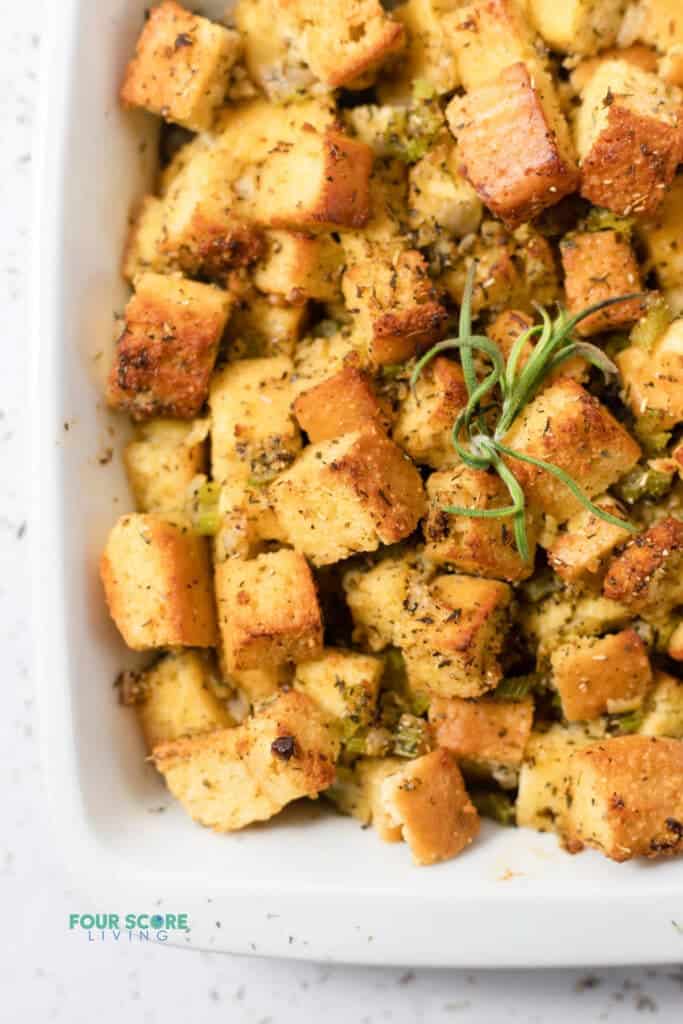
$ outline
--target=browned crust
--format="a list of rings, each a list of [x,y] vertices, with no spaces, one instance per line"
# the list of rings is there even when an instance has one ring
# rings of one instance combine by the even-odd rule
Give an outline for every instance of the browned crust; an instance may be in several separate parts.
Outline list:
[[[589,306],[605,300],[640,291],[641,287],[640,271],[630,244],[614,230],[592,232],[578,232],[563,240],[560,246],[561,257],[565,275],[565,287],[569,312],[574,315]],[[601,310],[581,322],[576,329],[579,334],[587,336],[633,324],[644,314],[644,299],[632,299],[626,302]]]
[[[581,163],[581,194],[595,204],[609,209],[620,215],[652,214],[660,205],[683,157],[683,130],[681,125],[671,126],[626,110],[616,100],[609,110],[607,128],[600,135]]]
[[[197,210],[193,216],[190,225],[183,233],[183,241],[179,243],[165,236],[161,241],[160,250],[172,257],[178,267],[191,274],[200,269],[210,277],[222,278],[231,269],[248,266],[265,253],[265,241],[262,233],[257,226],[235,218],[230,224],[215,223]]]
[[[372,46],[365,53],[357,52],[346,61],[340,60],[332,72],[324,76],[323,80],[332,87],[346,86],[351,88],[364,86],[366,77],[392,57],[400,53],[405,43],[405,29],[401,23],[387,19],[382,31],[376,36]]]
[[[434,697],[430,703],[429,718],[437,745],[449,750],[459,758],[466,758],[482,762],[493,762],[515,766],[521,764],[525,746],[531,732],[534,707],[531,697],[515,703],[488,699],[473,701],[460,698],[446,698]]]
[[[665,568],[673,556],[676,565],[680,564],[683,547],[683,521],[670,517],[659,522],[629,543],[625,550],[612,561],[604,582],[604,593],[606,597],[624,604],[635,612],[646,609],[651,601],[650,588],[656,571]]]
[[[381,429],[388,428],[388,417],[377,399],[370,375],[353,366],[347,366],[331,377],[299,395],[294,404],[294,413],[301,427],[313,443],[332,439],[374,424]]]
[[[652,681],[652,674],[646,647],[634,629],[627,629],[601,638],[583,638],[576,642],[558,647],[553,652],[551,658],[554,683],[560,694],[564,716],[569,722],[593,720],[610,711],[610,702],[637,701],[644,696]]]

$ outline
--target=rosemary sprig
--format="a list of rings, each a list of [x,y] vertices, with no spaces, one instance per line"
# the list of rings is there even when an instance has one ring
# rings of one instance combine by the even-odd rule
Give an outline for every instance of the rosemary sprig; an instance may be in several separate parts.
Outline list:
[[[538,307],[542,322],[527,329],[515,340],[506,362],[499,347],[486,336],[472,333],[471,307],[475,268],[474,263],[469,269],[460,311],[458,336],[438,342],[420,358],[415,367],[411,379],[413,389],[425,367],[438,355],[448,350],[458,350],[469,400],[454,422],[452,432],[452,443],[462,462],[471,468],[496,471],[510,494],[512,504],[490,509],[479,509],[456,506],[445,506],[446,513],[477,518],[495,518],[512,517],[516,546],[523,560],[528,561],[530,557],[525,518],[525,493],[503,456],[537,466],[559,479],[578,500],[598,518],[633,532],[637,529],[631,524],[603,510],[593,503],[573,478],[558,466],[508,447],[502,441],[518,415],[535,396],[546,377],[560,365],[577,354],[602,371],[606,378],[619,372],[611,360],[596,346],[573,338],[572,333],[577,324],[599,310],[642,296],[636,293],[600,301],[571,317],[562,308],[554,320],[543,307]],[[493,405],[500,409],[496,424],[492,428],[486,414],[492,406],[482,403],[498,387],[501,399]],[[491,362],[491,370],[479,381],[474,361],[474,351],[483,353]],[[534,339],[535,343],[531,354],[521,371],[518,366],[525,343]]]

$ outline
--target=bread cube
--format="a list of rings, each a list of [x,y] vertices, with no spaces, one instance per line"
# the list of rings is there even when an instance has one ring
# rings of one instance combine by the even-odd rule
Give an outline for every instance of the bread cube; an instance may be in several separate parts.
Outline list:
[[[513,227],[531,219],[576,189],[578,182],[578,172],[568,129],[549,81],[536,70],[533,75],[523,63],[515,63],[501,72],[497,78],[462,97],[454,98],[447,109],[447,119],[458,144],[460,171],[470,182],[486,206],[508,226]],[[523,146],[518,145],[521,137],[525,140]]]
[[[347,257],[347,267],[342,280],[342,290],[348,311],[354,315],[357,333],[366,341],[368,359],[375,367],[404,361],[440,338],[446,325],[447,314],[429,277],[427,263],[420,252],[397,247],[389,248],[357,238],[344,241]]]
[[[401,828],[403,838],[409,846],[416,865],[428,865],[455,857],[469,845],[478,834],[480,825],[477,812],[469,798],[455,758],[448,750],[437,750],[411,761],[384,780],[381,787],[381,799],[391,822]]]
[[[290,304],[282,302],[277,296],[265,296],[251,288],[243,294],[231,317],[229,329],[230,344],[229,356],[232,360],[259,357],[284,356],[292,358],[298,341],[302,338],[308,323],[308,307],[306,303]]]
[[[570,759],[574,751],[583,749],[600,737],[595,726],[554,724],[546,730],[533,732],[526,746],[524,760],[520,770],[518,794],[516,804],[516,818],[518,826],[532,828],[540,832],[563,831],[569,804]]]
[[[341,228],[361,228],[367,223],[369,216],[369,180],[373,159],[372,150],[366,145],[332,129],[319,132],[309,125],[307,131],[303,129],[296,143],[283,143],[274,148],[263,162],[255,166],[251,182],[253,189],[246,208],[257,223],[269,228],[284,228],[296,231],[331,231]]]
[[[288,661],[299,661],[318,657],[322,651],[322,618],[313,574],[301,554],[288,549],[261,554],[250,560],[231,558],[215,565],[215,580],[218,620],[225,662],[229,672],[251,669],[274,668]]]
[[[163,199],[153,195],[146,195],[142,200],[132,220],[125,247],[122,264],[122,276],[133,286],[139,276],[148,271],[164,273],[172,269],[172,260],[162,248],[166,211]]]
[[[332,728],[315,706],[304,694],[292,691],[282,694],[258,709],[254,715],[239,726],[158,745],[154,752],[154,763],[165,779],[168,788],[194,820],[219,832],[229,832],[243,828],[253,822],[267,820],[293,800],[303,797],[314,797],[334,782],[339,745]]]
[[[374,715],[384,666],[382,659],[375,656],[337,648],[325,648],[320,657],[297,665],[294,680],[295,688],[305,693],[331,719],[346,719],[360,726],[369,724]]]
[[[240,360],[226,365],[213,376],[209,399],[211,419],[212,475],[216,481],[240,480],[264,485],[293,463],[301,446],[300,434],[292,415],[291,360],[284,356],[274,356],[269,358]]]
[[[415,602],[412,594],[422,586],[422,574],[419,560],[411,553],[398,557],[385,557],[368,570],[349,570],[342,579],[347,603],[350,609],[355,627],[353,637],[355,642],[374,652],[378,652],[399,641],[404,635],[403,625],[407,605],[413,606]]]
[[[670,84],[683,85],[683,21],[678,0],[639,0],[628,8],[620,33],[620,41],[622,45],[636,39],[642,40],[662,55],[658,63],[658,75]]]
[[[565,278],[568,312],[573,315],[598,302],[641,291],[640,271],[631,246],[620,234],[613,230],[592,232],[576,232],[565,238],[561,244],[560,249]],[[632,325],[643,313],[643,299],[634,298],[599,311],[577,324],[576,333],[584,337]]]
[[[562,4],[553,0],[530,0],[528,13],[543,39],[551,49],[564,53],[589,55],[612,45],[616,42],[627,0],[563,0]]]
[[[460,238],[477,231],[482,217],[482,203],[470,183],[459,173],[457,149],[453,143],[445,141],[432,146],[422,158],[410,168],[408,205],[410,226],[418,232],[419,245],[433,244],[443,233]]]
[[[511,517],[496,519],[470,517],[449,513],[448,508],[454,506],[477,509],[500,507],[510,505],[510,497],[505,486],[498,476],[482,471],[470,469],[461,463],[453,468],[431,474],[427,481],[428,511],[424,525],[425,557],[437,565],[447,565],[463,573],[516,582],[527,578],[534,572],[534,558],[537,530],[532,514],[527,510],[526,525],[530,554],[528,563],[522,559],[516,547]]]
[[[293,679],[293,667],[289,664],[281,664],[277,666],[228,672],[226,668],[223,673],[228,683],[236,688],[242,696],[246,698],[251,705],[257,705],[277,695],[280,689],[290,687]]]
[[[303,37],[297,20],[295,6],[280,0],[237,0],[234,11],[235,22],[244,42],[245,63],[250,77],[269,98],[279,103],[300,99],[315,82],[315,76],[305,68],[305,56],[303,52]]]
[[[601,50],[598,55],[580,60],[571,70],[570,75],[571,90],[577,96],[583,93],[589,81],[598,69],[607,61],[617,59],[631,63],[645,71],[656,72],[658,63],[656,54],[651,48],[638,44],[634,44],[626,47],[616,46]]]
[[[442,10],[438,0],[408,0],[393,10],[394,18],[404,26],[406,38],[405,47],[400,60],[391,69],[385,69],[377,87],[380,102],[397,104],[411,101],[415,81],[425,81],[440,95],[453,91],[459,85],[459,73],[450,28],[450,14]]]
[[[667,299],[671,293],[680,288],[683,277],[683,250],[680,245],[680,239],[683,232],[683,175],[678,175],[674,179],[661,204],[650,218],[639,220],[637,224],[638,236],[646,255],[646,269],[655,271],[660,285]]]
[[[534,318],[520,310],[509,309],[501,312],[495,318],[487,327],[486,333],[490,339],[496,343],[503,355],[507,363],[513,347],[520,335],[528,331],[534,324]],[[518,372],[524,367],[533,350],[533,343],[528,339],[524,344],[517,363]]]
[[[457,417],[467,404],[468,396],[460,364],[443,357],[438,357],[424,369],[415,386],[400,404],[393,430],[393,438],[416,462],[429,465],[437,469],[457,463],[459,459],[452,442],[452,430]]]
[[[604,63],[591,78],[583,94],[575,125],[576,144],[581,166],[581,194],[595,204],[609,209],[620,215],[651,214],[661,203],[683,155],[683,127],[681,119],[682,94],[676,88],[666,86],[658,77],[625,61],[613,60]]]
[[[517,63],[527,64],[532,70],[541,65],[532,24],[525,9],[526,0],[475,0],[469,3],[460,4],[449,22],[462,84],[467,91],[474,90],[498,77],[503,70]]]
[[[415,528],[424,511],[424,494],[420,475],[405,454],[379,430],[370,427],[332,440],[308,446],[294,465],[275,481],[271,489],[276,512],[292,544],[316,565],[329,564],[359,552],[376,550],[380,543],[391,544],[408,536]]]
[[[110,532],[100,562],[100,573],[110,613],[126,644],[135,651],[171,646],[210,647],[216,643],[216,622],[207,547],[205,540],[153,515],[132,514],[121,517]]]
[[[550,565],[561,578],[570,583],[580,581],[588,582],[603,570],[606,562],[618,546],[624,544],[632,536],[629,531],[599,518],[585,507],[568,521],[564,530],[560,531],[550,545],[547,552]],[[598,507],[620,518],[624,517],[623,511],[614,499],[606,495],[597,500]]]
[[[667,655],[674,660],[679,662],[683,661],[683,620],[679,619],[678,623],[675,626],[667,644]]]
[[[668,517],[658,522],[630,542],[622,553],[617,555],[610,564],[604,583],[605,596],[626,606],[631,613],[648,616],[656,613],[661,615],[683,602],[683,521],[673,517]]]
[[[573,380],[563,377],[542,392],[522,410],[504,439],[506,446],[552,463],[567,472],[591,498],[602,493],[636,464],[640,455],[640,448],[630,435],[600,402]],[[560,481],[540,468],[509,457],[509,465],[522,484],[529,499],[541,511],[562,523],[581,510],[583,506]]]
[[[680,740],[630,735],[603,740],[573,754],[570,763],[570,785],[571,803],[566,820],[567,846],[572,853],[581,850],[585,845],[597,848],[609,858],[621,862],[640,856],[655,857],[683,853],[683,744]]]
[[[645,702],[643,720],[637,732],[646,736],[660,736],[683,739],[683,681],[662,671],[654,671],[654,684]]]
[[[218,507],[219,527],[214,537],[214,558],[218,563],[233,557],[248,558],[260,552],[268,542],[286,543],[286,537],[274,511],[267,487],[253,479],[251,483],[238,478],[221,485]]]
[[[151,10],[137,44],[135,57],[129,62],[121,90],[121,101],[128,106],[138,106],[193,131],[205,131],[211,127],[215,112],[224,100],[228,89],[230,71],[241,53],[241,41],[237,32],[193,14],[172,0],[165,1]]]
[[[216,674],[209,660],[197,651],[187,650],[165,656],[136,678],[134,704],[148,750],[150,754],[157,745],[187,736],[210,732],[232,726],[234,722],[224,703],[218,699],[212,686]]]
[[[498,683],[502,675],[498,659],[504,643],[512,592],[506,583],[461,575],[440,575],[408,600],[404,617],[397,616],[399,629],[395,642],[403,650],[409,684],[414,691],[424,691],[438,696],[471,698],[480,696]]]
[[[124,451],[124,462],[129,483],[139,512],[168,513],[176,512],[182,507],[185,495],[194,477],[206,471],[206,450],[205,441],[208,431],[208,426],[205,421],[188,422],[168,419],[153,419],[137,427],[135,438],[126,445]]]
[[[263,292],[281,296],[285,301],[296,304],[306,299],[315,299],[319,301],[333,301],[340,295],[340,281],[343,264],[343,249],[331,236],[313,236],[296,232],[272,231],[266,233],[266,253],[253,267],[252,276],[255,285]]]
[[[382,840],[389,842],[398,842],[402,840],[401,828],[393,823],[382,801],[381,792],[382,785],[385,779],[404,766],[405,762],[401,758],[359,758],[351,769],[338,768],[335,784],[326,793],[340,811],[357,819],[365,826],[372,825]]]
[[[652,673],[647,652],[641,639],[633,629],[599,638],[592,637],[576,638],[570,643],[557,647],[551,654],[552,677],[554,685],[560,694],[564,716],[569,722],[595,719],[603,714],[626,712],[639,706],[652,682]]]
[[[374,390],[370,376],[353,365],[348,365],[312,388],[299,394],[294,403],[294,413],[302,429],[313,443],[330,440],[340,437],[344,434],[360,430],[373,425],[381,430],[388,426],[387,410],[381,405]]]
[[[612,601],[591,589],[579,590],[573,588],[556,591],[537,603],[527,605],[521,609],[520,623],[523,633],[537,649],[537,663],[543,666],[547,662],[553,649],[559,644],[578,636],[596,636],[622,629],[630,624],[632,617],[625,605]]]
[[[633,344],[619,353],[616,358],[624,387],[624,397],[637,419],[644,416],[650,419],[656,431],[665,431],[683,421],[683,317],[673,321],[650,349]]]
[[[147,273],[138,280],[135,294],[126,306],[124,331],[119,340],[109,379],[107,396],[110,407],[127,411],[136,421],[163,415],[189,420],[197,416],[207,397],[210,378],[231,305],[230,294],[217,288],[179,278]]]
[[[430,704],[429,719],[437,746],[452,751],[463,769],[477,775],[498,775],[504,783],[522,763],[524,752],[531,733],[534,708],[532,697],[515,702],[483,698],[475,701],[457,698],[445,699],[436,696]]]

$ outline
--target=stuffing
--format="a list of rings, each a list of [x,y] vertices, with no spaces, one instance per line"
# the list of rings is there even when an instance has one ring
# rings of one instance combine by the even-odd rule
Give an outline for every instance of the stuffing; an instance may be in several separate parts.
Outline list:
[[[293,408],[297,421],[312,443],[330,440],[355,431],[374,426],[383,431],[389,424],[388,412],[377,396],[370,375],[353,365],[348,365],[309,390],[301,392],[295,400]]]
[[[645,269],[654,271],[666,299],[676,312],[683,312],[683,289],[681,285],[683,278],[683,250],[680,244],[680,239],[683,232],[683,175],[678,175],[673,181],[662,202],[652,216],[638,220],[637,225],[638,238],[644,250],[646,258]]]
[[[357,727],[369,724],[374,716],[384,665],[383,660],[375,656],[336,648],[325,648],[320,657],[297,665],[294,678],[294,687],[308,695],[330,719],[345,720]]]
[[[469,3],[458,4],[451,22],[452,41],[457,54],[458,66],[462,84],[468,92],[490,82],[512,65],[521,63],[527,65],[532,73],[544,74],[541,58],[541,48],[537,43],[533,26],[526,13],[526,0],[475,0]]]
[[[372,825],[381,839],[387,842],[400,842],[402,838],[401,827],[394,824],[382,800],[381,792],[384,780],[404,766],[405,762],[400,758],[387,757],[383,758],[363,758],[356,761],[352,768],[338,768],[336,781],[326,794],[335,804],[340,811],[357,819],[365,826]]]
[[[551,49],[563,53],[591,55],[612,45],[616,42],[628,0],[563,0],[562,4],[553,0],[529,0],[529,13],[541,36]]]
[[[565,237],[560,248],[565,277],[568,310],[570,314],[577,314],[590,305],[609,299],[641,291],[640,271],[631,246],[619,233],[613,230],[577,232]],[[583,320],[576,328],[577,335],[586,336],[630,326],[643,315],[643,301],[638,297],[606,308]]]
[[[683,520],[669,517],[658,522],[649,529],[632,540],[621,554],[617,554],[610,563],[604,583],[604,593],[607,598],[625,605],[631,613],[648,616],[654,614],[660,615],[683,602]]]
[[[399,404],[393,428],[393,438],[417,463],[426,464],[438,469],[456,464],[459,460],[452,443],[452,429],[456,418],[466,405],[468,396],[460,363],[438,356],[423,370],[415,386]]]
[[[662,671],[655,671],[653,687],[647,697],[643,710],[643,720],[637,732],[646,736],[659,736],[683,739],[683,681]]]
[[[632,537],[628,530],[601,519],[588,509],[583,508],[570,519],[552,541],[547,550],[548,560],[552,568],[561,578],[570,583],[581,581],[588,582],[604,571],[606,563],[617,547],[626,543]],[[619,518],[624,518],[624,512],[615,500],[608,496],[602,496],[595,502],[601,509]]]
[[[178,512],[183,503],[183,498],[195,477],[206,470],[206,440],[208,425],[204,419],[191,422],[167,419],[151,419],[138,426],[133,440],[128,443],[124,450],[124,460],[128,481],[139,512],[163,513],[167,515]]]
[[[266,250],[264,254],[255,264],[252,270],[252,279],[257,288],[264,293],[281,296],[284,301],[295,304],[307,299],[322,301],[334,301],[340,293],[340,280],[343,263],[343,252],[340,245],[329,235],[313,236],[298,232],[282,231],[269,231],[265,237]]]
[[[550,657],[553,684],[559,693],[565,718],[571,722],[595,719],[603,714],[619,714],[639,707],[652,682],[652,673],[646,648],[635,630],[628,629],[600,638],[592,637],[574,638],[571,642],[555,648]]]
[[[432,700],[429,709],[429,719],[437,746],[452,751],[466,774],[498,777],[505,782],[510,775],[514,779],[516,770],[520,767],[532,727],[534,707],[532,698],[525,698],[516,702],[483,698],[477,701],[465,700],[458,698],[445,699],[437,697]]]
[[[674,320],[649,346],[632,344],[617,355],[616,361],[620,371],[625,400],[631,408],[640,428],[646,435],[668,430],[683,420],[683,317]]]
[[[418,242],[422,246],[436,242],[443,233],[460,238],[477,231],[482,218],[482,204],[473,187],[459,172],[457,148],[452,142],[444,141],[432,146],[425,155],[410,168],[408,198],[410,227],[418,232]]]
[[[395,62],[377,84],[377,90],[382,103],[398,103],[410,100],[416,88],[430,89],[440,95],[453,91],[459,84],[458,64],[453,43],[453,34],[451,30],[452,12],[448,9],[442,11],[439,0],[408,0],[394,9],[393,14],[396,20],[403,25],[405,32],[405,48],[400,60]]]

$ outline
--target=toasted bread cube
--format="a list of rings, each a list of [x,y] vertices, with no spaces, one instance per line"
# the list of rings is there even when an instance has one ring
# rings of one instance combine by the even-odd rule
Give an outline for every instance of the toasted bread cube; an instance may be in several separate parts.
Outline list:
[[[523,409],[505,438],[506,446],[552,463],[567,472],[591,498],[602,493],[636,464],[640,455],[640,448],[630,435],[605,407],[573,380],[562,378],[545,390]],[[560,522],[566,521],[583,507],[561,482],[540,468],[510,458],[510,465],[534,505]]]
[[[336,782],[326,794],[333,801],[340,811],[357,819],[365,826],[372,825],[382,840],[388,842],[398,842],[402,840],[401,828],[393,823],[385,807],[381,797],[381,788],[385,779],[404,766],[405,762],[399,758],[388,757],[386,758],[362,758],[356,761],[352,769],[338,768]]]
[[[480,825],[478,814],[469,798],[456,760],[448,750],[437,750],[409,762],[384,780],[381,787],[381,799],[392,823],[399,827],[417,865],[428,865],[455,857],[469,845],[478,834]]]
[[[679,90],[665,85],[658,77],[625,61],[613,60],[604,63],[591,78],[583,94],[575,125],[576,144],[581,166],[581,194],[595,204],[605,207],[620,215],[651,214],[661,203],[683,155],[683,125],[680,112],[683,96]]]
[[[683,744],[680,740],[631,735],[603,740],[573,754],[570,763],[570,789],[571,801],[566,820],[567,848],[574,853],[587,845],[598,849],[609,858],[622,862],[638,856],[653,857],[683,853]]]
[[[578,172],[568,129],[550,81],[539,68],[533,75],[523,63],[516,63],[502,71],[498,77],[461,98],[454,97],[446,111],[449,124],[458,144],[460,171],[470,182],[486,206],[508,226],[513,227],[531,219],[576,189],[578,182]],[[524,146],[519,145],[519,137],[525,138]]]
[[[401,557],[386,557],[368,570],[351,570],[344,575],[343,582],[346,599],[354,621],[354,642],[361,644],[373,652],[377,652],[398,641],[403,635],[403,624],[407,604],[414,604],[411,595],[413,588],[421,585],[420,567],[416,559],[408,555]]]
[[[342,282],[342,289],[347,308],[355,317],[358,334],[366,341],[369,361],[376,367],[404,361],[441,337],[448,316],[429,277],[427,263],[420,252],[396,247],[386,247],[356,237],[344,240],[348,263]]]
[[[563,831],[569,804],[570,759],[573,752],[589,745],[599,737],[595,727],[554,724],[545,731],[533,732],[526,746],[524,760],[520,770],[518,794],[516,805],[516,818],[518,826],[532,828],[540,832]]]
[[[279,356],[292,357],[308,323],[308,308],[306,303],[289,304],[283,302],[276,296],[265,296],[253,289],[243,294],[231,317],[229,328],[230,346],[229,353],[230,359]]]
[[[351,432],[361,430],[368,426],[375,426],[381,430],[388,426],[387,413],[378,400],[369,375],[352,365],[347,365],[332,376],[310,389],[299,394],[294,404],[294,413],[301,427],[313,443],[334,439]]]
[[[294,144],[283,144],[273,149],[265,160],[256,167],[253,193],[250,198],[248,208],[255,221],[266,227],[304,231],[311,230],[332,231],[338,228],[362,228],[369,218],[369,180],[373,159],[372,150],[365,144],[331,129],[319,133],[310,125]]]
[[[206,421],[187,422],[167,419],[154,419],[140,425],[137,429],[135,438],[124,448],[124,460],[128,479],[139,512],[167,513],[177,511],[182,507],[185,494],[194,477],[206,470],[206,452],[205,439],[208,431]]]
[[[440,575],[409,601],[405,616],[399,619],[399,633],[394,642],[403,649],[409,684],[414,691],[423,691],[443,697],[478,697],[495,686],[503,676],[497,659],[504,643],[512,592],[506,583],[461,575]]]
[[[429,465],[437,469],[454,464],[460,460],[452,444],[452,429],[456,418],[467,404],[468,396],[461,365],[443,357],[437,357],[422,373],[415,386],[400,404],[393,431],[394,440],[417,462]]]
[[[368,428],[307,447],[294,465],[277,479],[271,487],[276,512],[292,544],[316,565],[329,564],[359,552],[376,550],[380,543],[391,544],[408,536],[415,528],[424,511],[424,494],[420,475],[405,454],[380,431],[374,428]]]
[[[180,278],[147,273],[138,280],[135,294],[126,306],[124,331],[119,340],[108,384],[108,403],[114,408],[124,410],[137,420],[163,415],[189,420],[197,416],[207,397],[210,378],[231,305],[230,295],[221,289]]]
[[[641,639],[632,628],[601,638],[588,637],[575,639],[570,643],[557,647],[551,655],[553,682],[561,697],[563,712],[568,721],[584,721],[594,719],[603,714],[625,712],[639,707],[653,680],[647,652]]]
[[[306,299],[315,299],[319,301],[333,301],[340,295],[340,281],[343,264],[343,249],[331,236],[313,236],[295,232],[281,231],[271,231],[266,234],[266,252],[253,268],[252,275],[255,285],[263,292],[282,296],[284,300],[295,304]]]
[[[316,81],[311,71],[306,74],[303,47],[303,37],[297,20],[295,7],[284,0],[238,0],[234,8],[235,23],[244,40],[245,63],[251,79],[263,90],[268,97],[278,102],[301,99],[302,94]]]
[[[297,665],[294,680],[294,687],[307,694],[329,719],[348,719],[360,726],[369,724],[374,715],[384,666],[382,659],[375,656],[337,648],[325,648],[319,658]]]
[[[551,49],[564,53],[589,55],[613,45],[616,41],[627,0],[563,0],[562,4],[553,0],[530,0],[529,11],[532,20],[543,39]]]
[[[429,719],[437,746],[452,751],[463,769],[478,774],[499,776],[505,782],[507,776],[514,777],[514,772],[521,764],[532,727],[534,707],[532,697],[515,702],[482,698],[476,701],[457,698],[445,699],[436,696],[430,704]]]
[[[534,30],[525,9],[525,0],[475,0],[459,6],[449,22],[462,84],[467,91],[476,89],[496,78],[505,69],[514,64],[522,63],[527,64],[532,68],[540,64]]]
[[[520,310],[510,309],[500,312],[488,326],[486,332],[489,338],[497,344],[507,363],[513,347],[520,335],[528,331],[534,324],[533,317]],[[522,369],[533,351],[533,344],[528,339],[524,344],[517,363],[518,370]]]
[[[154,752],[154,763],[165,778],[168,788],[194,820],[219,832],[238,830],[253,822],[267,820],[293,800],[303,797],[314,797],[334,782],[339,745],[332,728],[315,706],[304,694],[293,691],[279,695],[239,726],[159,745]]]
[[[643,721],[638,730],[640,734],[647,736],[659,736],[683,739],[683,681],[662,671],[654,671],[654,685],[647,698],[644,709]]]
[[[266,483],[293,462],[301,446],[300,434],[291,413],[292,393],[290,378],[292,369],[292,362],[286,356],[274,356],[269,358],[241,360],[228,364],[216,373],[212,380],[209,402],[211,415],[212,475],[217,481],[238,480]]]
[[[589,589],[579,591],[563,589],[553,593],[539,602],[528,605],[522,609],[521,620],[522,631],[537,649],[537,662],[544,665],[556,646],[578,636],[597,636],[629,626],[632,616],[624,605],[609,599]]]
[[[622,553],[616,556],[610,564],[604,583],[604,596],[623,604],[634,614],[662,614],[683,602],[683,520],[669,517],[660,521],[630,542]]]
[[[574,94],[579,95],[584,92],[589,81],[598,69],[607,61],[617,59],[631,63],[645,71],[657,72],[657,55],[651,48],[638,44],[625,47],[616,46],[601,51],[598,55],[581,60],[572,70],[570,74],[570,83]]]
[[[661,55],[658,66],[659,76],[667,82],[683,86],[683,20],[678,0],[638,0],[629,6],[621,29],[619,42],[622,46],[637,38],[652,47]]]
[[[601,519],[588,509],[583,508],[567,522],[565,529],[557,534],[547,551],[549,563],[557,574],[567,582],[589,581],[603,571],[607,561],[617,547],[629,540],[631,533],[627,530]],[[603,510],[618,517],[623,517],[624,513],[614,499],[607,495],[598,499],[596,503]]]
[[[278,666],[287,661],[298,661],[318,657],[322,651],[322,619],[314,578],[305,560],[299,553],[286,549],[262,554],[250,560],[232,558],[215,565],[215,577],[218,620],[226,666],[229,672]]]
[[[664,292],[665,298],[669,299],[669,294],[680,288],[683,277],[683,250],[680,244],[680,239],[683,233],[683,175],[678,175],[667,192],[660,206],[651,218],[639,220],[637,226],[639,239],[645,251],[646,257],[646,269],[655,271],[660,285]]]
[[[537,530],[532,515],[527,511],[526,526],[531,557],[526,562],[522,559],[516,547],[511,517],[494,519],[469,517],[448,513],[448,507],[457,506],[476,509],[485,509],[510,505],[509,493],[498,476],[461,465],[431,475],[427,480],[428,512],[424,525],[425,557],[437,565],[447,565],[463,573],[516,582],[527,578],[534,572],[534,557]]]
[[[679,620],[670,637],[667,646],[667,655],[674,660],[679,662],[683,661],[683,620]]]
[[[187,650],[165,656],[136,679],[136,691],[135,708],[141,725],[146,745],[150,754],[157,745],[184,737],[230,727],[234,722],[224,703],[218,699],[212,687],[215,676],[211,663],[197,651]]]
[[[378,0],[329,0],[324,5],[310,0],[295,0],[294,8],[302,24],[304,34],[303,45],[306,61],[317,79],[334,88],[345,86],[349,88],[364,87],[372,82],[375,73],[386,61],[400,53],[404,44],[404,30],[402,25],[387,14]]]
[[[122,275],[133,286],[139,276],[150,270],[159,273],[167,272],[171,267],[172,261],[162,249],[166,212],[163,199],[152,195],[148,195],[143,198],[132,221],[125,247],[122,266]]]
[[[619,353],[616,360],[621,374],[625,398],[636,417],[649,416],[658,430],[665,431],[683,421],[683,318],[675,319],[650,349],[635,345],[630,346]]]
[[[286,537],[274,511],[267,487],[255,480],[250,482],[238,478],[222,484],[218,503],[219,527],[214,537],[214,557],[217,563],[233,557],[248,558],[260,552],[266,542],[286,543]]]
[[[256,705],[278,694],[279,690],[284,687],[290,687],[293,676],[293,667],[289,664],[282,664],[275,667],[269,667],[228,672],[225,668],[224,673],[229,684],[233,685],[246,698],[251,705]]]
[[[347,331],[341,330],[329,335],[313,335],[303,338],[296,347],[294,354],[294,372],[292,376],[292,387],[297,397],[321,384],[348,366],[359,368],[360,360],[352,338]]]
[[[615,230],[592,232],[577,232],[565,238],[561,244],[560,249],[565,276],[568,312],[577,314],[590,305],[609,299],[641,291],[640,271],[630,244]],[[643,313],[643,299],[635,298],[599,311],[577,324],[578,335],[587,336],[632,325]]]
[[[452,91],[459,85],[459,72],[447,14],[440,10],[439,0],[408,0],[393,11],[394,17],[404,26],[406,38],[405,48],[400,61],[392,69],[386,70],[376,86],[381,103],[397,103],[411,101],[415,81],[428,82],[439,96]]]
[[[223,103],[229,84],[229,73],[242,51],[239,33],[188,12],[173,0],[165,0],[159,6],[152,8],[136,47],[136,54],[129,64],[121,90],[121,100],[127,106],[138,106],[194,131],[203,131],[210,128],[217,108]]]
[[[459,173],[457,149],[453,143],[445,141],[432,146],[422,158],[409,169],[409,214],[410,226],[417,231],[419,244],[426,245],[435,242],[444,231],[448,236],[463,237],[478,230],[482,216],[482,203],[470,183]]]
[[[100,563],[100,572],[110,613],[126,644],[135,651],[170,646],[214,647],[216,640],[216,622],[206,540],[152,515],[135,514],[122,516],[110,532]]]

